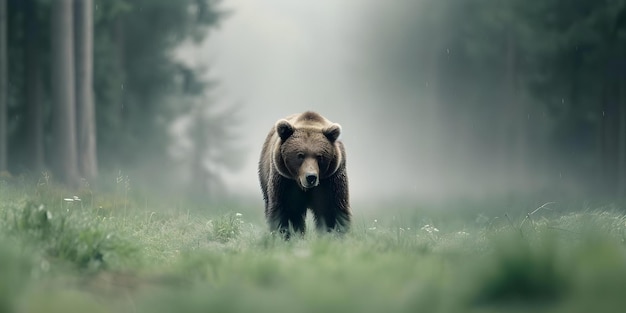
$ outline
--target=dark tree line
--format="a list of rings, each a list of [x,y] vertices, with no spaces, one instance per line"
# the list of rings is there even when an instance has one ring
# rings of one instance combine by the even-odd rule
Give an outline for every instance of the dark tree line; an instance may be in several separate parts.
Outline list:
[[[111,172],[121,169],[139,169],[168,161],[167,150],[171,140],[168,128],[173,120],[197,109],[186,98],[203,99],[202,105],[209,107],[214,101],[205,96],[212,90],[201,70],[184,64],[173,56],[175,49],[185,42],[202,42],[213,27],[217,26],[224,15],[215,0],[7,0],[0,2],[0,171],[37,173],[47,168],[62,182],[71,186],[79,185],[79,179],[95,180],[100,169]]]
[[[436,104],[437,111],[450,135],[449,142],[473,142],[477,154],[490,159],[490,168],[509,172],[517,179],[524,180],[538,172],[570,180],[580,180],[592,191],[612,196],[626,196],[626,0],[549,0],[535,1],[513,0],[433,0],[407,1],[381,4],[371,14],[372,43],[384,65],[382,69],[399,84],[414,89],[419,99]],[[448,154],[465,155],[473,152],[456,147],[448,147]]]

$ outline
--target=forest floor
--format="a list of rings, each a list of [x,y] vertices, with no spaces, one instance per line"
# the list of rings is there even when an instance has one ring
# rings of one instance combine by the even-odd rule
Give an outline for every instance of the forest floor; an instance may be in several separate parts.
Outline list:
[[[350,233],[341,238],[309,232],[304,237],[285,242],[268,234],[263,220],[261,207],[229,204],[212,204],[207,208],[178,205],[167,208],[152,208],[150,199],[132,199],[126,192],[94,193],[86,189],[73,194],[52,185],[0,181],[0,312],[525,312],[621,312],[626,305],[626,217],[619,207],[597,207],[563,208],[556,204],[535,203],[527,205],[476,204],[435,209],[411,204],[383,205],[367,210],[354,209],[354,224]]]

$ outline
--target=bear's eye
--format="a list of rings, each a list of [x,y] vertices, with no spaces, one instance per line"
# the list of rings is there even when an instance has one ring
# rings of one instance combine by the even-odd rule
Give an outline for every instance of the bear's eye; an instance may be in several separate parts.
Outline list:
[[[305,159],[304,158],[304,154],[300,152],[300,153],[297,154],[297,158],[301,160]]]
[[[317,157],[318,162],[322,162],[324,161],[324,157],[321,155],[317,155],[316,159]]]

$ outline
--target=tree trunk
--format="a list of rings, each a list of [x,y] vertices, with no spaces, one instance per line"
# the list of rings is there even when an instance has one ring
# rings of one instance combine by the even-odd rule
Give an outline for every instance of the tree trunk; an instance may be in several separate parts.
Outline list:
[[[517,187],[526,184],[528,179],[526,164],[526,124],[527,114],[524,109],[520,98],[517,47],[516,37],[512,26],[508,25],[509,29],[506,34],[505,41],[505,49],[504,80],[503,96],[504,111],[503,118],[500,122],[501,132],[500,147],[502,163],[505,167],[504,172],[508,178],[509,182],[515,185],[510,187]]]
[[[26,146],[27,164],[31,170],[36,171],[43,169],[44,165],[43,119],[43,107],[41,93],[43,88],[39,60],[39,42],[41,41],[38,30],[36,12],[36,1],[25,1],[25,16],[24,20],[25,38],[24,64],[25,72],[25,89],[26,119],[25,124],[27,125],[26,134]]]
[[[606,141],[607,123],[608,119],[606,115],[610,98],[610,88],[609,86],[611,79],[608,73],[608,68],[609,70],[611,60],[609,56],[605,65],[605,72],[602,78],[601,89],[601,109],[597,134],[596,139],[596,148],[597,150],[595,162],[595,168],[597,171],[597,176],[594,185],[599,187],[603,190],[606,190],[607,168],[605,161],[607,152]]]
[[[604,130],[604,141],[603,158],[601,161],[604,166],[604,181],[605,189],[610,196],[614,196],[617,190],[616,188],[617,176],[616,170],[617,160],[616,161],[617,151],[616,147],[617,139],[617,115],[616,104],[611,103],[607,106]],[[615,97],[611,97],[609,101],[615,101]]]
[[[0,172],[4,171],[8,169],[8,156],[7,149],[8,143],[7,110],[7,102],[8,84],[7,77],[8,73],[7,62],[7,0],[0,0]]]
[[[73,37],[73,27],[72,0],[53,0],[51,14],[51,50],[52,60],[51,74],[52,98],[53,104],[52,111],[53,119],[52,124],[53,128],[55,157],[55,170],[61,182],[74,188],[79,185],[79,176],[77,160],[76,137],[75,93]]]
[[[602,186],[607,195],[614,196],[616,191],[617,176],[616,172],[617,160],[617,139],[618,127],[617,123],[618,119],[618,108],[616,104],[617,98],[617,88],[616,77],[608,74],[605,93],[605,100],[603,104],[603,117],[601,126],[602,136],[602,145],[600,162],[602,170]],[[610,65],[615,65],[615,61],[614,54],[611,54]]]
[[[193,152],[191,164],[191,191],[193,196],[197,199],[204,197],[210,192],[209,185],[210,176],[205,165],[206,154],[208,146],[206,130],[206,121],[203,117],[202,110],[196,110],[192,121],[191,130],[191,135],[193,143]]]
[[[441,63],[443,47],[442,40],[440,35],[433,35],[429,43],[425,63],[425,75],[426,79],[422,88],[425,102],[430,111],[429,113],[431,117],[430,122],[426,127],[432,130],[431,134],[446,134],[447,132],[443,125],[447,125],[445,107],[443,103],[441,95],[442,91],[440,87],[441,81]],[[431,155],[438,156],[447,155],[446,145],[442,143],[443,140],[431,138],[430,145],[435,150]],[[443,28],[438,24],[431,26],[432,32]]]
[[[114,119],[120,133],[124,133],[127,134],[129,132],[127,124],[125,105],[126,100],[124,87],[126,75],[125,68],[125,45],[124,22],[122,16],[118,16],[114,22],[113,37],[115,48],[115,56],[114,71],[119,74],[121,83],[119,92],[116,95],[117,102],[111,104],[114,106],[113,111]],[[114,142],[112,146],[121,152],[114,159],[113,167],[123,167],[126,153],[123,153],[124,149],[124,144],[129,141],[122,139]]]
[[[625,83],[623,79],[620,85],[619,102],[619,114],[617,142],[617,163],[617,197],[624,197],[626,194],[626,112],[625,103],[626,105],[625,93],[623,85]]]
[[[92,0],[75,0],[75,35],[76,40],[75,44],[76,50],[76,103],[78,146],[78,154],[79,168],[83,177],[91,181],[95,179],[97,175],[96,139],[95,118],[95,110],[93,88],[93,4]]]
[[[617,162],[617,197],[624,197],[626,194],[626,85],[626,75],[623,71],[625,70],[620,70],[619,74],[619,78],[617,81],[618,87],[618,97],[617,102],[618,106],[617,111],[618,116],[617,119],[617,143],[616,141],[617,154],[616,158]],[[622,69],[624,66],[623,56],[620,60],[620,64],[619,68]],[[620,55],[624,56],[624,50],[620,48]]]

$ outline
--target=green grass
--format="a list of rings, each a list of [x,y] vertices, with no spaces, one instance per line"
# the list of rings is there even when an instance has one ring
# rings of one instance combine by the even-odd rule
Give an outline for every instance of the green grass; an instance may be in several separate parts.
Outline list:
[[[285,242],[268,234],[262,218],[262,208],[235,204],[200,206],[178,204],[171,207],[149,206],[145,198],[129,196],[128,189],[96,194],[86,188],[72,193],[47,183],[33,184],[0,181],[0,312],[396,312],[621,312],[626,303],[623,293],[626,288],[626,215],[617,208],[566,208],[550,205],[516,203],[516,210],[508,206],[498,210],[493,203],[484,209],[478,204],[435,209],[418,205],[393,206],[381,204],[370,210],[356,210],[353,230],[345,237],[321,236],[314,233]]]

